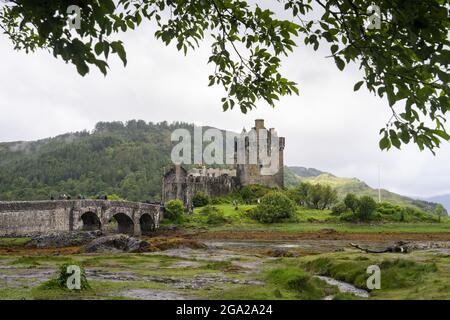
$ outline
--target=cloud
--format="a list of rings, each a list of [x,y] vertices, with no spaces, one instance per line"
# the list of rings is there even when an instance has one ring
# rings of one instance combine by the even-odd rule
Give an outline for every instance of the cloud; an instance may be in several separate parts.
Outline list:
[[[378,131],[390,117],[386,101],[375,97],[362,87],[358,93],[353,93],[353,85],[363,77],[355,65],[347,67],[343,73],[339,71],[332,60],[325,58],[328,53],[326,46],[317,52],[302,46],[290,57],[284,61],[284,71],[289,78],[299,83],[300,96],[283,98],[275,109],[259,102],[259,108],[244,116],[237,110],[222,112],[220,100],[223,94],[222,88],[207,87],[211,66],[206,64],[209,53],[207,42],[197,51],[188,53],[187,57],[155,40],[150,25],[145,25],[138,30],[122,36],[127,48],[129,64],[125,69],[117,59],[111,63],[111,71],[106,78],[96,69],[83,78],[78,75],[74,67],[54,58],[44,51],[28,55],[13,51],[10,42],[4,36],[0,37],[0,49],[2,53],[0,72],[4,77],[0,92],[0,141],[32,140],[85,129],[92,129],[97,121],[140,119],[148,121],[186,121],[240,132],[243,127],[251,127],[255,118],[265,118],[267,127],[275,127],[280,135],[286,137],[285,159],[287,164],[314,167],[340,176],[357,177],[376,187],[378,183],[378,167],[381,166],[382,187],[401,193],[425,196],[447,192],[450,188],[446,177],[450,176],[450,148],[448,144],[441,149],[436,157],[427,152],[419,152],[415,146],[410,146],[401,151],[381,152],[378,147]]]

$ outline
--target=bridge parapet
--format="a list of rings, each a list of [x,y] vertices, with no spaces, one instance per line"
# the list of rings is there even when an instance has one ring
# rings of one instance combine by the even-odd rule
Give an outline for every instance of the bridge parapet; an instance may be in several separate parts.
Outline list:
[[[159,204],[153,204],[123,201],[117,201],[84,199],[82,200],[27,201],[0,202],[0,235],[17,234],[17,235],[43,232],[102,229],[106,225],[114,218],[118,224],[118,231],[138,235],[145,231],[150,231],[159,227],[159,223],[162,218],[162,211]]]

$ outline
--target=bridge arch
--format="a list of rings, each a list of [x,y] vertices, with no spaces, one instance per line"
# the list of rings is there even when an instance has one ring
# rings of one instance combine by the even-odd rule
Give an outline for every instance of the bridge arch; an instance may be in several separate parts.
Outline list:
[[[134,223],[132,219],[126,214],[121,212],[114,214],[112,218],[113,219],[117,222],[117,230],[115,230],[119,233],[130,234],[134,234]]]
[[[82,226],[82,230],[86,231],[99,230],[101,229],[101,223],[99,217],[93,212],[89,211],[84,213],[83,213],[80,218],[81,219],[83,224]]]
[[[156,226],[155,227],[155,222],[152,216],[148,213],[143,213],[145,214],[142,214],[139,220],[141,233],[144,234],[146,234],[150,232],[155,230]]]

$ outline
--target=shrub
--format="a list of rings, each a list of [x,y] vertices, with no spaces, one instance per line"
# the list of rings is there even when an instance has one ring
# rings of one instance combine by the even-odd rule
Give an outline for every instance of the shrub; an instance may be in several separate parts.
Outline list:
[[[165,216],[168,220],[175,221],[179,219],[183,214],[184,210],[184,205],[182,201],[178,199],[174,200],[171,200],[166,203],[165,204],[164,208],[165,212]]]
[[[249,185],[245,186],[239,190],[239,194],[242,199],[245,203],[254,203],[258,200],[257,199],[261,198],[273,190],[267,187],[259,185]]]
[[[331,214],[337,216],[339,216],[344,213],[347,212],[348,208],[347,207],[343,202],[339,202],[331,208],[332,212]]]
[[[227,223],[230,222],[225,217],[223,211],[219,209],[216,207],[208,205],[203,208],[199,213],[205,216],[206,216],[206,223],[211,225],[215,225]]]
[[[369,196],[362,196],[359,200],[359,205],[357,209],[357,217],[358,217],[360,221],[369,221],[377,208],[377,204],[373,198]]]
[[[195,208],[196,207],[203,207],[209,204],[210,201],[209,196],[202,192],[197,192],[193,197],[192,201]]]
[[[261,199],[261,203],[253,210],[251,216],[260,222],[265,223],[273,223],[281,221],[283,219],[291,218],[295,214],[296,206],[294,202],[281,192],[274,191],[267,194]]]
[[[348,209],[352,211],[355,214],[359,206],[359,200],[356,195],[352,193],[348,193],[344,199],[344,203]]]
[[[120,196],[116,194],[111,194],[107,196],[107,199],[111,201],[123,201],[124,199]]]
[[[349,211],[345,211],[347,212],[342,213],[339,218],[341,221],[350,222],[355,222],[357,219],[356,215]]]
[[[224,200],[218,197],[212,197],[211,199],[210,197],[210,202],[208,202],[212,205],[216,205],[223,204],[224,202]]]

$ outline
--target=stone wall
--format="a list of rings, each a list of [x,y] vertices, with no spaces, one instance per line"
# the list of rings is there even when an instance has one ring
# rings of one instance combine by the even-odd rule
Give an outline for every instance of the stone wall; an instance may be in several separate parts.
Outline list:
[[[178,199],[182,200],[186,207],[187,208],[191,208],[192,204],[192,199],[195,194],[199,192],[202,192],[212,197],[227,195],[238,188],[238,178],[236,177],[226,175],[214,176],[198,176],[188,175],[186,170],[180,166],[176,166],[165,174],[163,182],[162,198],[164,203],[170,200]]]
[[[9,235],[22,235],[36,233],[80,230],[84,227],[82,218],[83,214],[90,212],[94,213],[100,222],[100,227],[107,224],[115,215],[121,213],[129,217],[131,221],[133,229],[133,233],[137,235],[141,233],[141,217],[146,214],[150,216],[153,224],[153,228],[158,228],[162,215],[160,205],[119,201],[93,200],[59,200],[57,201],[12,202],[0,202],[0,236]]]

